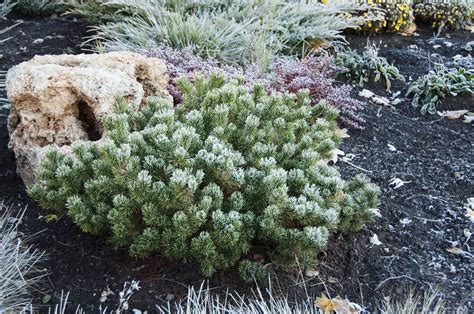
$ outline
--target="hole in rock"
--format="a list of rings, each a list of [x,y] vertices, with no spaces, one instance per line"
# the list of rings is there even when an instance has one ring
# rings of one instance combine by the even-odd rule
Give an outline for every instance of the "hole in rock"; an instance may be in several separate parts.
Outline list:
[[[88,135],[88,139],[92,141],[98,141],[101,137],[101,129],[100,125],[95,116],[92,109],[88,105],[85,101],[80,101],[77,103],[78,113],[78,118],[82,123],[84,128]]]

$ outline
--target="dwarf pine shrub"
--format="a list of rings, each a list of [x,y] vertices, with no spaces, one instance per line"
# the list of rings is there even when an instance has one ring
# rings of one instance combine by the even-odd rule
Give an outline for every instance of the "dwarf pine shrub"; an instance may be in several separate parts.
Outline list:
[[[153,101],[138,112],[130,111],[119,101],[116,112],[103,120],[105,132],[102,140],[74,145],[72,153],[66,155],[52,149],[38,168],[37,182],[28,192],[43,207],[64,211],[86,232],[108,235],[114,245],[129,248],[132,255],[145,256],[157,251],[171,258],[198,263],[203,274],[210,277],[216,270],[227,268],[252,255],[248,251],[261,250],[268,261],[290,266],[295,260],[313,262],[318,252],[324,248],[330,235],[338,231],[358,231],[372,217],[371,209],[378,205],[378,189],[361,175],[346,183],[337,170],[326,164],[333,151],[341,142],[336,123],[338,111],[323,101],[311,107],[307,92],[292,94],[266,94],[262,85],[255,85],[251,93],[238,79],[226,81],[223,76],[213,74],[207,79],[198,75],[193,82],[184,78],[177,81],[184,100],[176,106],[167,101]],[[247,260],[240,268],[247,274],[263,271],[253,260]]]

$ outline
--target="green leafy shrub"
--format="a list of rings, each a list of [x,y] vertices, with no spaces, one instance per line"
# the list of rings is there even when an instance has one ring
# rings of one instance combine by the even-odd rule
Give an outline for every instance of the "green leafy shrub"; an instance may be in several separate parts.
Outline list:
[[[427,112],[432,114],[436,113],[437,108],[442,100],[449,95],[455,96],[463,94],[470,95],[474,94],[474,69],[466,69],[461,67],[451,68],[446,67],[442,64],[435,64],[434,68],[426,75],[421,77],[412,83],[409,86],[406,96],[412,97],[412,105],[417,108],[421,102],[421,113],[424,114]]]
[[[122,50],[140,50],[164,44],[176,49],[191,48],[195,54],[205,58],[212,57],[223,63],[245,65],[258,62],[264,68],[270,64],[274,56],[279,54],[303,56],[322,43],[340,40],[344,29],[358,27],[369,18],[345,13],[354,13],[365,8],[354,5],[353,1],[340,2],[325,5],[304,0],[287,1],[279,0],[241,0],[219,1],[213,0],[195,1],[191,0],[175,1],[166,0],[110,2],[103,0],[96,3],[87,2],[74,8],[73,12],[85,15],[88,20],[99,21],[94,38],[100,42],[99,47],[105,51]]]
[[[436,30],[441,27],[445,27],[449,29],[461,29],[470,22],[472,11],[468,4],[454,2],[417,3],[414,7],[414,12],[417,19],[426,23]]]
[[[222,76],[212,75],[208,80],[198,75],[192,84],[187,78],[178,81],[184,101],[176,106],[166,101],[151,102],[138,112],[130,112],[119,101],[116,113],[104,119],[105,135],[100,141],[76,145],[67,156],[53,149],[42,162],[37,173],[37,182],[28,192],[43,207],[64,211],[86,232],[109,235],[114,246],[128,247],[133,255],[146,256],[156,250],[171,258],[198,262],[203,275],[211,276],[216,270],[231,267],[251,250],[261,250],[268,260],[278,265],[292,265],[296,258],[307,263],[314,262],[317,253],[324,248],[330,235],[339,231],[358,231],[372,216],[372,209],[378,205],[378,189],[361,175],[348,182],[342,180],[337,170],[327,165],[333,151],[341,141],[336,122],[338,111],[324,102],[312,106],[307,93],[266,95],[262,85],[255,85],[252,93],[238,80],[225,81]],[[249,260],[240,266],[244,276],[264,274],[265,268]]]
[[[364,16],[368,16],[372,15],[376,18],[367,22],[360,27],[360,31],[367,33],[368,32],[373,32],[377,33],[386,32],[395,32],[402,31],[408,28],[414,20],[413,10],[409,1],[397,1],[375,0],[368,0],[366,1],[361,1],[369,4],[373,7],[361,14]]]
[[[340,74],[358,83],[361,87],[370,81],[377,82],[384,79],[387,91],[391,89],[392,81],[397,80],[403,81],[404,77],[400,74],[398,69],[394,66],[389,64],[386,58],[378,56],[378,48],[374,45],[368,45],[361,55],[356,51],[349,48],[338,50],[335,55],[335,64],[342,67],[343,69]]]

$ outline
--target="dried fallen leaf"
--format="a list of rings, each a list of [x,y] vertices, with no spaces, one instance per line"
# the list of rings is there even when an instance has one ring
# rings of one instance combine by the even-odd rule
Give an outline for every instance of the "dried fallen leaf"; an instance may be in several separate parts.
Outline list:
[[[474,121],[474,113],[469,113],[465,115],[464,118],[463,122],[466,123],[473,123]]]
[[[467,203],[464,205],[464,209],[466,209],[466,211],[465,216],[469,218],[472,223],[474,223],[474,197],[470,197],[472,198],[467,199]]]
[[[466,242],[469,241],[470,237],[471,239],[472,234],[468,229],[464,229],[463,232],[464,236],[467,238]]]
[[[348,138],[351,136],[348,134],[348,130],[345,128],[341,129],[336,129],[335,133],[339,135],[342,138]]]
[[[377,245],[377,246],[382,245],[382,243],[379,239],[377,235],[377,234],[374,233],[372,237],[370,239],[370,244],[371,242],[372,246]]]
[[[387,145],[389,148],[389,150],[394,152],[398,150],[391,144],[387,144]]]
[[[412,222],[412,220],[408,218],[404,218],[400,220],[400,222],[404,227]]]
[[[391,97],[392,100],[397,98],[397,97],[401,95],[401,91],[396,91],[398,92],[393,93]]]
[[[352,161],[352,160],[358,155],[350,153],[348,154],[343,157],[342,158],[343,161],[348,162]]]
[[[345,313],[349,314],[353,313],[354,314],[363,312],[362,311],[362,307],[356,303],[350,302],[346,299],[344,300],[339,297],[336,298],[332,300],[336,303],[335,310],[336,313]]]
[[[466,211],[465,216],[469,218],[472,223],[474,223],[474,210],[470,209],[466,209]]]
[[[439,116],[445,117],[449,119],[457,119],[466,114],[467,112],[468,114],[468,110],[456,110],[454,111],[449,111],[437,112]]]
[[[390,106],[390,100],[388,98],[380,96],[374,96],[373,98],[372,96],[372,101],[376,104],[386,106]]]
[[[324,314],[328,314],[335,310],[336,304],[333,300],[328,298],[322,292],[321,297],[316,298],[315,303],[316,306],[323,311]]]
[[[413,21],[408,27],[401,32],[401,35],[404,36],[409,36],[414,35],[414,34],[417,29],[417,26]]]
[[[369,99],[375,96],[376,95],[372,92],[366,89],[364,89],[357,94],[361,97],[363,97]]]
[[[395,106],[403,102],[404,100],[401,98],[397,98],[391,101],[391,105]]]
[[[455,247],[449,247],[451,248],[447,248],[446,251],[447,251],[454,254],[458,255],[463,253],[464,251],[462,249]]]
[[[382,216],[382,214],[381,214],[379,209],[377,208],[371,208],[367,210],[372,213],[375,217],[377,217],[381,218]]]
[[[315,277],[319,275],[319,271],[317,270],[312,269],[308,269],[305,271],[305,275],[308,277]]]
[[[404,181],[398,178],[395,177],[390,180],[389,181],[389,186],[391,186],[395,189],[397,189],[403,186],[404,184],[411,183],[411,181]]]
[[[474,25],[467,25],[466,24],[465,29],[471,31],[469,32],[474,33]]]
[[[337,149],[337,148],[333,150],[332,153],[331,161],[334,163],[337,163],[338,159],[339,161],[339,156],[344,156],[345,153],[339,149]]]

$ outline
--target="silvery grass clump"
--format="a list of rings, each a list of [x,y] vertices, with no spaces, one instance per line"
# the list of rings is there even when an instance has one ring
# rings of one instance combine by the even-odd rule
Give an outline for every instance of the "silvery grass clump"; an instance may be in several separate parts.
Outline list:
[[[2,71],[0,71],[0,92],[4,94],[5,94],[6,90],[5,92],[6,85],[5,87],[6,72]],[[8,99],[6,98],[0,97],[0,109],[1,109],[8,106]]]
[[[41,277],[37,271],[36,266],[43,256],[42,253],[25,244],[21,237],[22,236],[18,231],[18,227],[24,215],[24,210],[15,216],[10,208],[2,202],[0,204],[0,303],[0,313],[19,312],[27,308],[31,302],[29,296],[29,288],[37,282]]]
[[[281,0],[236,0],[226,1],[218,0],[194,1],[190,0],[174,1],[167,0],[133,1],[129,0],[111,1],[102,0],[98,3],[77,5],[73,11],[100,23],[96,28],[97,33],[91,38],[100,42],[100,50],[105,51],[129,50],[134,51],[165,43],[174,48],[183,48],[190,47],[194,53],[202,57],[212,57],[224,63],[244,65],[256,63],[263,68],[268,67],[275,56],[281,54],[303,56],[322,43],[341,40],[343,29],[359,27],[373,16],[362,17],[352,14],[365,9],[365,5],[357,5],[352,1],[333,1],[325,5],[304,0],[285,1]]]
[[[307,89],[313,106],[321,100],[325,100],[340,111],[338,121],[343,127],[362,128],[365,121],[360,114],[363,109],[363,104],[351,96],[351,86],[336,84],[335,77],[340,68],[335,66],[330,58],[326,56],[317,56],[311,55],[300,61],[293,57],[277,57],[271,66],[271,70],[267,73],[263,73],[255,66],[249,66],[244,69],[242,67],[220,64],[215,58],[204,58],[194,55],[190,48],[176,49],[163,45],[140,51],[147,56],[160,58],[166,62],[170,79],[168,89],[173,98],[176,105],[182,102],[182,95],[176,83],[178,78],[183,77],[192,80],[197,72],[208,77],[213,72],[219,72],[227,78],[242,76],[245,80],[245,85],[250,92],[252,87],[257,81],[263,84],[267,92],[277,91],[282,93],[287,92],[297,93],[300,89]]]
[[[189,286],[185,297],[175,302],[168,301],[155,305],[154,313],[167,314],[203,313],[216,314],[241,313],[252,314],[270,314],[274,313],[291,314],[300,314],[307,313],[311,314],[328,313],[367,313],[371,312],[385,314],[422,314],[465,313],[467,308],[457,305],[447,307],[442,293],[436,289],[429,289],[422,295],[416,293],[412,290],[408,291],[402,298],[396,300],[392,297],[387,297],[382,300],[372,300],[373,307],[367,308],[346,299],[326,297],[320,298],[308,294],[309,289],[304,281],[297,284],[300,291],[305,291],[301,297],[290,297],[280,289],[269,284],[267,288],[263,289],[257,286],[250,295],[245,296],[229,290],[223,295],[217,294],[203,282],[199,287]],[[139,289],[139,282],[133,281],[124,284],[122,291],[118,294],[119,299],[115,306],[99,306],[98,314],[113,313],[126,313],[130,311],[134,313],[143,313],[138,305],[132,306],[128,303],[133,300],[134,293]],[[85,314],[82,306],[78,306],[74,309],[68,303],[69,293],[63,293],[59,304],[51,308],[48,313],[55,314],[64,314],[68,313]]]
[[[0,18],[4,18],[12,11],[16,4],[16,1],[10,0],[6,0],[1,3],[0,4]]]

